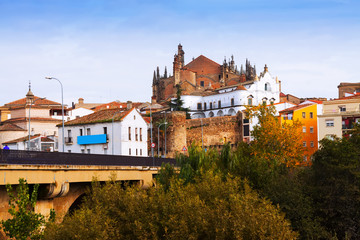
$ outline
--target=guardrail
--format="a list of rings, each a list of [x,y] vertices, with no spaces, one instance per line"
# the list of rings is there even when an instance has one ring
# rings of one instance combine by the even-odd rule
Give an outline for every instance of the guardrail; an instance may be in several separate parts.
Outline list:
[[[125,166],[160,166],[164,163],[168,163],[176,165],[176,160],[172,158],[142,157],[131,156],[115,155],[91,154],[72,153],[52,152],[29,151],[15,150],[8,150],[0,149],[0,164],[17,164],[24,165],[22,164],[41,165],[82,165]]]

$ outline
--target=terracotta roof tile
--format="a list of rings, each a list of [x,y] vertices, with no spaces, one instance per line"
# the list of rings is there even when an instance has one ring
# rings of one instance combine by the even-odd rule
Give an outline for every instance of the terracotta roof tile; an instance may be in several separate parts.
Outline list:
[[[40,97],[34,96],[34,101],[35,99],[36,101],[33,105],[33,106],[48,105],[60,105],[61,107],[61,103],[60,103],[46,99],[43,99],[37,100]],[[10,107],[18,105],[25,105],[26,103],[26,98],[21,98],[23,99],[16,100],[12,102],[6,104],[3,106]]]
[[[61,122],[61,120],[53,118],[47,118],[35,117],[31,117],[31,121],[44,121],[57,122]],[[24,117],[20,118],[12,118],[5,121],[4,122],[4,123],[19,122],[28,121],[28,118]]]
[[[299,105],[285,109],[279,112],[280,113],[288,112],[292,112],[299,109],[310,106],[310,105],[314,105],[310,103],[309,104],[305,104]]]
[[[205,74],[218,73],[221,71],[220,67],[221,65],[206,57],[202,55],[201,55],[186,65],[184,68],[198,73],[199,74]]]
[[[26,130],[14,124],[10,123],[4,123],[4,124],[0,126],[0,131],[26,131]]]
[[[12,140],[2,143],[5,144],[16,143],[21,142],[28,141],[28,136],[23,137]],[[40,134],[36,134],[32,136],[30,136],[30,138],[31,140],[36,138],[40,137]]]
[[[234,85],[239,84],[239,81],[233,80],[229,81],[227,84],[227,86],[231,86]]]
[[[93,110],[96,111],[107,109],[120,108],[126,109],[127,107],[127,102],[122,102],[112,101],[114,102],[106,103],[95,107],[91,109]],[[134,102],[133,101],[132,106],[136,108],[139,106],[143,104],[144,103],[138,102]]]
[[[101,110],[85,116],[66,122],[64,125],[68,126],[77,125],[92,124],[97,123],[108,122],[112,122],[113,117],[115,113],[114,121],[122,121],[124,117],[126,117],[134,108],[130,110],[123,109],[117,108],[113,108],[115,109],[109,109]],[[61,127],[61,124],[57,125]]]
[[[236,90],[247,90],[244,86],[240,85],[239,85]]]
[[[220,83],[215,83],[210,86],[214,89],[216,89],[221,87]]]
[[[280,92],[280,97],[286,97],[287,95],[282,92]]]

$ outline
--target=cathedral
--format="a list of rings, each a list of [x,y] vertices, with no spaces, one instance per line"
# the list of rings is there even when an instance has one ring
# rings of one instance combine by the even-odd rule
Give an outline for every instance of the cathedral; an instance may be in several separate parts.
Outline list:
[[[250,61],[246,60],[245,69],[242,64],[239,71],[238,67],[235,64],[233,56],[227,61],[225,58],[222,65],[219,64],[202,55],[194,59],[185,66],[185,54],[181,44],[179,44],[177,54],[175,54],[173,64],[173,74],[168,76],[166,67],[164,74],[160,75],[159,66],[154,72],[152,88],[153,90],[153,94],[152,99],[158,103],[161,103],[170,99],[176,96],[176,85],[179,84],[182,90],[182,95],[203,94],[210,93],[219,88],[233,85],[250,83],[256,80],[256,71],[255,66],[250,65]]]

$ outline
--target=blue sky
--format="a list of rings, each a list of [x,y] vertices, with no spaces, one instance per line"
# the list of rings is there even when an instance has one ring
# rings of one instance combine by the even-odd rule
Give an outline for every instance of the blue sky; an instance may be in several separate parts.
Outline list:
[[[337,87],[340,82],[360,82],[358,75],[360,47],[360,1],[354,0],[286,0],[263,1],[259,0],[160,1],[76,0],[0,0],[0,79],[2,87],[0,89],[0,105],[24,97],[27,91],[28,81],[31,80],[33,92],[38,96],[61,102],[59,83],[43,79],[48,75],[56,77],[63,82],[65,103],[69,105],[80,97],[84,98],[86,102],[107,102],[115,100],[150,101],[153,70],[158,66],[163,70],[166,65],[171,73],[173,57],[178,43],[182,44],[185,51],[185,63],[189,62],[192,58],[202,54],[221,64],[225,56],[229,58],[233,53],[237,65],[244,64],[246,58],[256,65],[258,71],[263,69],[264,64],[268,64],[270,73],[282,80],[282,91],[301,97],[322,97],[333,98],[337,97]]]

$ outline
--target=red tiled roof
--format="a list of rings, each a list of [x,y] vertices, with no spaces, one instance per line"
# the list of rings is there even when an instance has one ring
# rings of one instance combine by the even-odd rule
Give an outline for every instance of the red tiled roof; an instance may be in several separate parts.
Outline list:
[[[305,104],[299,105],[285,109],[279,112],[280,113],[288,112],[292,112],[299,109],[312,105],[314,104],[308,103],[310,104]]]
[[[214,89],[216,89],[221,87],[220,83],[215,83],[210,86]]]
[[[68,126],[77,125],[92,124],[97,123],[108,122],[112,122],[113,116],[115,121],[122,121],[134,108],[130,110],[123,109],[117,108],[113,108],[115,109],[107,109],[101,110],[85,116],[66,122],[64,125]],[[57,126],[61,126],[60,124]],[[116,113],[115,118],[114,116]]]
[[[226,84],[229,86],[235,85],[239,83],[240,82],[235,80],[231,80]]]
[[[31,117],[31,121],[46,121],[55,122],[59,122],[62,120],[51,118],[47,118],[35,117]],[[27,121],[28,121],[28,118],[24,117],[20,118],[12,118],[4,121],[4,123],[18,122]]]
[[[287,97],[285,96],[287,95],[282,92],[280,92],[280,97]]]
[[[183,68],[185,68],[198,73],[199,74],[219,73],[221,69],[220,68],[220,64],[219,64],[208,58],[202,55],[201,55],[189,63]]]
[[[26,131],[26,130],[14,124],[10,123],[4,123],[4,124],[0,126],[0,131]]]
[[[12,140],[2,143],[5,144],[16,143],[21,142],[28,141],[29,137],[28,139],[28,136],[23,137]],[[31,140],[36,138],[40,137],[40,134],[36,134],[32,136],[30,136],[30,138]]]
[[[54,142],[54,140],[48,137],[41,137],[41,142]]]
[[[60,105],[61,107],[61,104],[57,102],[52,101],[47,99],[43,99],[37,100],[39,97],[35,96],[34,97],[34,102],[35,100],[37,101],[33,104],[33,106],[48,105]],[[21,98],[23,99],[16,100],[12,102],[6,104],[3,106],[11,107],[17,105],[25,105],[26,103],[26,98]]]
[[[355,99],[360,98],[360,93],[356,93],[356,94],[352,96],[344,97],[336,99],[333,100],[342,100],[351,99]]]
[[[112,102],[103,104],[92,108],[92,110],[97,111],[105,109],[121,108],[126,109],[127,107],[127,102],[120,102],[114,101]],[[139,106],[143,104],[144,103],[138,102],[134,102],[133,101],[132,106],[137,108]]]
[[[244,86],[240,85],[239,85],[236,90],[247,90]]]

